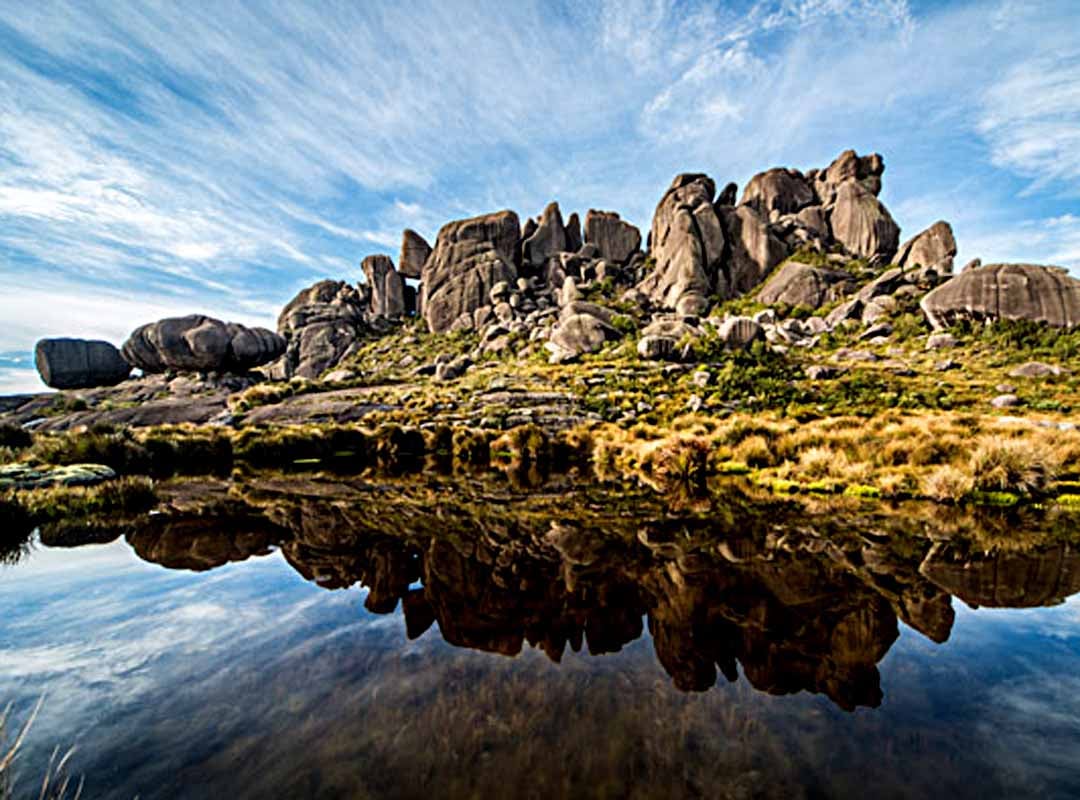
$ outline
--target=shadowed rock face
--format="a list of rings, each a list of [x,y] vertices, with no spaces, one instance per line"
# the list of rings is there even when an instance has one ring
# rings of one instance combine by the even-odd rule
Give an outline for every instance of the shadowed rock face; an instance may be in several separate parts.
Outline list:
[[[585,243],[594,244],[598,249],[601,258],[620,264],[625,263],[641,248],[641,233],[636,227],[621,219],[618,213],[591,209],[586,213],[584,231]]]
[[[131,365],[126,362],[118,349],[108,342],[66,338],[55,338],[39,340],[35,348],[35,365],[45,385],[58,389],[77,389],[116,385],[131,375]]]
[[[835,200],[829,212],[829,222],[834,239],[850,252],[873,261],[887,263],[896,251],[899,241],[900,230],[888,211],[875,195],[859,182],[851,180],[840,184],[835,193]]]
[[[957,246],[951,226],[946,221],[939,221],[901,245],[894,260],[896,265],[906,270],[916,268],[932,268],[940,275],[951,275],[953,270],[953,260],[957,252]]]
[[[678,175],[656,208],[650,234],[650,253],[656,264],[652,271],[637,288],[657,306],[687,314],[700,314],[706,310],[709,297],[714,294],[730,298],[733,290],[721,267],[726,244],[722,222],[713,205],[716,184],[707,176],[700,174]]]
[[[338,363],[349,354],[366,328],[366,314],[369,298],[362,290],[340,281],[322,281],[303,290],[286,305],[278,319],[278,331],[287,339],[287,349],[280,365],[281,378],[294,377],[315,378]]]
[[[403,280],[396,270],[389,256],[381,255],[374,255],[364,258],[361,266],[371,292],[370,305],[371,312],[378,316],[393,318],[404,315],[406,308]]]
[[[517,215],[510,210],[450,223],[440,229],[435,246],[424,267],[421,280],[424,288],[423,315],[430,331],[436,333],[448,332],[458,319],[489,303],[490,290],[500,282],[514,283],[518,275],[515,264],[521,231]]]
[[[227,323],[201,315],[192,315],[184,317],[169,318],[142,326],[134,331],[124,345],[122,351],[124,360],[147,373],[189,370],[203,372],[245,372],[274,360],[285,352],[286,344],[284,337],[263,328],[250,328],[234,323]]]
[[[966,270],[929,292],[920,303],[929,323],[936,329],[942,329],[962,320],[1029,320],[1057,327],[1071,327],[1080,323],[1080,281],[1073,278],[1062,268],[1025,264],[993,264]]]
[[[838,270],[830,270],[790,261],[774,274],[758,292],[757,298],[761,303],[770,304],[783,303],[793,307],[802,306],[808,308],[817,309],[844,296],[854,283],[850,273]]]
[[[816,202],[816,197],[812,184],[802,173],[795,170],[783,168],[774,168],[754,176],[744,189],[742,204],[750,206],[767,217],[774,209],[782,214],[795,213]]]

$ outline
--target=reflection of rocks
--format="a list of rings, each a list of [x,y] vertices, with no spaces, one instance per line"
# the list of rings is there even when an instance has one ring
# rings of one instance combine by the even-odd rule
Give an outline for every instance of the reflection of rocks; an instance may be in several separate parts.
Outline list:
[[[936,642],[947,641],[953,624],[952,593],[973,605],[1031,606],[1052,603],[1080,590],[1080,557],[1066,544],[1020,554],[968,556],[957,545],[930,544],[918,518],[896,517],[881,531],[878,519],[791,519],[783,509],[753,510],[732,497],[722,514],[672,516],[656,508],[590,494],[568,518],[564,493],[490,497],[480,484],[387,486],[274,479],[251,489],[251,506],[224,505],[225,515],[162,515],[126,536],[141,557],[174,569],[206,569],[266,552],[275,544],[300,575],[326,589],[367,588],[366,609],[389,614],[401,603],[406,633],[413,639],[437,626],[441,637],[453,645],[508,655],[520,653],[527,643],[559,662],[568,647],[597,655],[618,651],[649,630],[656,656],[678,689],[703,692],[722,676],[735,681],[740,671],[754,688],[774,694],[822,693],[844,709],[879,705],[883,695],[877,665],[898,636],[898,618]]]
[[[948,544],[938,543],[931,550],[919,569],[929,580],[973,607],[1030,608],[1057,604],[1080,591],[1080,553],[1068,543],[1027,552],[1000,552],[994,555],[965,555]]]
[[[142,559],[172,569],[203,571],[269,553],[271,546],[281,541],[284,532],[260,516],[202,516],[182,517],[162,515],[149,518],[145,525],[127,535],[127,542]]]

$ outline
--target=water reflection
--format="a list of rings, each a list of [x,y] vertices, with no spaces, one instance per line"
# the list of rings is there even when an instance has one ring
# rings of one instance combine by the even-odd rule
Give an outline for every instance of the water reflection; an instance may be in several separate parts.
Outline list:
[[[338,481],[268,479],[244,487],[196,486],[178,490],[167,513],[109,525],[55,526],[40,531],[45,546],[71,546],[123,537],[142,560],[176,570],[206,571],[280,550],[288,564],[306,580],[329,590],[367,587],[366,609],[378,615],[401,609],[407,636],[414,640],[435,625],[445,641],[454,646],[511,656],[531,645],[558,663],[568,649],[597,655],[618,652],[648,631],[656,657],[678,689],[695,693],[742,676],[755,689],[777,696],[805,692],[825,695],[840,708],[879,707],[884,696],[878,665],[899,636],[899,619],[936,644],[947,641],[954,623],[953,596],[971,606],[1032,607],[1056,604],[1080,590],[1080,552],[1073,543],[1071,518],[1008,520],[1012,550],[987,549],[981,535],[1002,521],[961,515],[943,517],[939,509],[898,514],[856,508],[808,510],[781,503],[751,506],[735,495],[698,514],[670,513],[651,496],[564,486],[512,498],[481,482],[378,484]]]

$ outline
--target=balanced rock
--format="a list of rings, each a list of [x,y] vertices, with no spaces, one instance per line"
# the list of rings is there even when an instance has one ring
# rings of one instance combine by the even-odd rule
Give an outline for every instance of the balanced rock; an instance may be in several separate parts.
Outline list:
[[[406,309],[403,280],[396,270],[390,257],[385,255],[372,255],[363,259],[361,267],[371,291],[370,308],[373,315],[394,318],[402,316]]]
[[[814,188],[802,173],[796,170],[784,168],[774,168],[754,176],[744,189],[741,204],[749,206],[767,217],[774,210],[782,214],[794,213],[817,202]]]
[[[360,336],[367,328],[366,315],[369,300],[364,292],[344,282],[326,280],[304,289],[285,306],[278,319],[278,331],[287,339],[287,350],[274,377],[289,378],[294,377],[315,378],[335,366],[355,349]]]
[[[963,320],[1028,320],[1056,327],[1071,327],[1080,323],[1080,281],[1072,278],[1064,268],[1026,264],[994,264],[963,272],[930,291],[921,302],[922,309],[934,329],[943,329]]]
[[[601,258],[619,264],[624,264],[641,248],[641,234],[637,227],[621,219],[618,213],[591,209],[586,213],[584,229],[584,242],[593,244],[597,247]]]
[[[637,288],[657,306],[691,315],[704,313],[708,305],[708,298],[715,294],[725,297],[733,296],[733,290],[722,270],[725,241],[723,225],[713,203],[715,184],[708,176],[701,174],[683,174],[676,177],[656,208],[650,235],[650,250],[655,265]]]
[[[274,360],[286,352],[285,338],[264,328],[250,328],[234,323],[227,323],[202,315],[190,315],[185,317],[169,318],[141,326],[133,332],[122,348],[123,357],[130,364],[148,373],[164,372],[169,370],[207,372],[245,372]]]
[[[853,283],[853,277],[850,273],[813,266],[794,261],[789,261],[773,274],[757,294],[757,299],[766,305],[785,304],[792,307],[801,307],[816,309],[841,298],[849,291]]]
[[[44,384],[56,389],[79,389],[114,385],[126,379],[131,374],[131,365],[126,362],[117,348],[109,342],[68,338],[51,338],[38,341],[35,348],[35,364]]]
[[[515,262],[521,230],[517,215],[511,210],[444,224],[437,237],[435,246],[423,269],[422,282],[424,287],[423,314],[431,333],[447,332],[457,319],[488,303],[491,288],[500,281],[515,282],[517,277]]]
[[[420,279],[424,264],[431,253],[432,249],[426,240],[413,230],[407,228],[403,233],[398,265],[398,271],[404,278]]]

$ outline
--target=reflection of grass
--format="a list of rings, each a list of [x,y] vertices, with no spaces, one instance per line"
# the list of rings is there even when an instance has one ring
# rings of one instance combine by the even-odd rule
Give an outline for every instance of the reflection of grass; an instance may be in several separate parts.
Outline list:
[[[35,706],[26,720],[14,735],[14,739],[8,744],[9,733],[8,728],[13,707],[10,702],[0,714],[0,799],[9,800],[14,796],[16,785],[14,770],[15,763],[20,754],[26,738],[43,704],[43,697]],[[69,796],[69,791],[73,791],[72,798],[76,800],[81,796],[83,788],[82,777],[74,786],[68,771],[68,763],[74,752],[74,747],[69,749],[61,755],[58,748],[54,748],[38,791],[39,800],[63,800]]]

